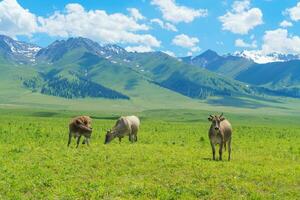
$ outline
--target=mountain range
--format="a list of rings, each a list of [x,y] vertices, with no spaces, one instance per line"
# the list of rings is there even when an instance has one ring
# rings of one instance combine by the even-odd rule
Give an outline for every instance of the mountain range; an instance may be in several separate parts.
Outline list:
[[[298,56],[288,55],[280,55],[281,61],[259,64],[243,54],[244,53],[231,55],[230,54],[222,56],[211,50],[207,50],[207,51],[195,57],[185,57],[181,58],[182,61],[189,64],[194,65],[225,76],[244,83],[251,86],[256,86],[257,91],[263,91],[268,94],[293,97],[299,97],[300,79],[300,60]],[[279,54],[274,54],[275,59],[279,58]]]
[[[43,49],[37,45],[18,41],[3,35],[0,38],[0,85],[6,85],[5,91],[22,89],[35,93],[72,99],[79,98],[98,98],[130,100],[139,97],[155,97],[163,94],[167,96],[178,95],[196,99],[204,99],[211,96],[263,96],[268,95],[275,96],[300,97],[300,61],[295,57],[288,57],[285,61],[261,64],[257,63],[243,54],[237,54],[219,55],[212,50],[208,50],[198,56],[177,58],[168,55],[162,52],[150,52],[146,53],[128,52],[123,48],[117,45],[101,45],[89,39],[80,37],[63,40],[58,40]]]

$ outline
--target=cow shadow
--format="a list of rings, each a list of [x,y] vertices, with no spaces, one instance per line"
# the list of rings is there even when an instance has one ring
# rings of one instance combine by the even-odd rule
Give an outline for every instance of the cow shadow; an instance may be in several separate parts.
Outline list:
[[[210,161],[217,162],[221,162],[228,161],[226,159],[224,160],[225,159],[221,160],[218,159],[214,160],[211,158],[210,158],[204,157],[206,158],[201,158],[201,160]]]

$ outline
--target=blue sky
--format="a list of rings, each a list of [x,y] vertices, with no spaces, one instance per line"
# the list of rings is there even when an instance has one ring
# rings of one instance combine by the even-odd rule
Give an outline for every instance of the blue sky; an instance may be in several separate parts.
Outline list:
[[[294,0],[242,0],[238,1],[226,0],[110,0],[45,0],[41,1],[31,0],[2,0],[0,4],[0,33],[22,40],[33,42],[45,47],[56,39],[81,36],[89,38],[101,43],[116,43],[130,51],[149,51],[160,50],[176,56],[196,55],[208,49],[212,49],[222,54],[230,53],[243,50],[260,52],[265,54],[274,52],[300,54],[300,1]]]

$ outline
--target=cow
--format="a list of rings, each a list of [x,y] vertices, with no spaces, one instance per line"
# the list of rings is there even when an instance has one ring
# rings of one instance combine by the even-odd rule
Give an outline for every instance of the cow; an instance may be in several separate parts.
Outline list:
[[[80,142],[81,136],[84,136],[85,138],[82,144],[88,143],[86,144],[89,146],[90,139],[92,132],[92,126],[91,128],[92,119],[88,116],[79,116],[74,118],[73,118],[69,124],[69,133],[68,146],[70,145],[72,137],[77,138],[77,144],[76,148],[78,148]]]
[[[133,142],[137,142],[137,134],[139,130],[140,122],[139,118],[135,116],[123,116],[118,119],[115,125],[112,129],[107,131],[105,139],[105,144],[106,144],[110,143],[113,139],[117,137],[119,138],[119,141],[120,143],[123,137],[128,135],[129,137],[129,141],[133,143]]]
[[[226,142],[228,145],[228,161],[230,161],[231,157],[231,145],[232,131],[232,127],[229,121],[224,118],[222,113],[220,116],[212,115],[209,116],[208,119],[211,123],[211,125],[208,133],[211,146],[213,155],[213,160],[215,160],[215,145],[219,143],[219,160],[222,160],[222,156],[223,146],[226,151]]]

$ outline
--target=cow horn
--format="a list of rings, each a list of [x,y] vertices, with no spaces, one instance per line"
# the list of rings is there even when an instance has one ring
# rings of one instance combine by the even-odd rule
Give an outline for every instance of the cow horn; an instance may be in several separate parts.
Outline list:
[[[220,116],[221,118],[223,116],[223,112]]]

